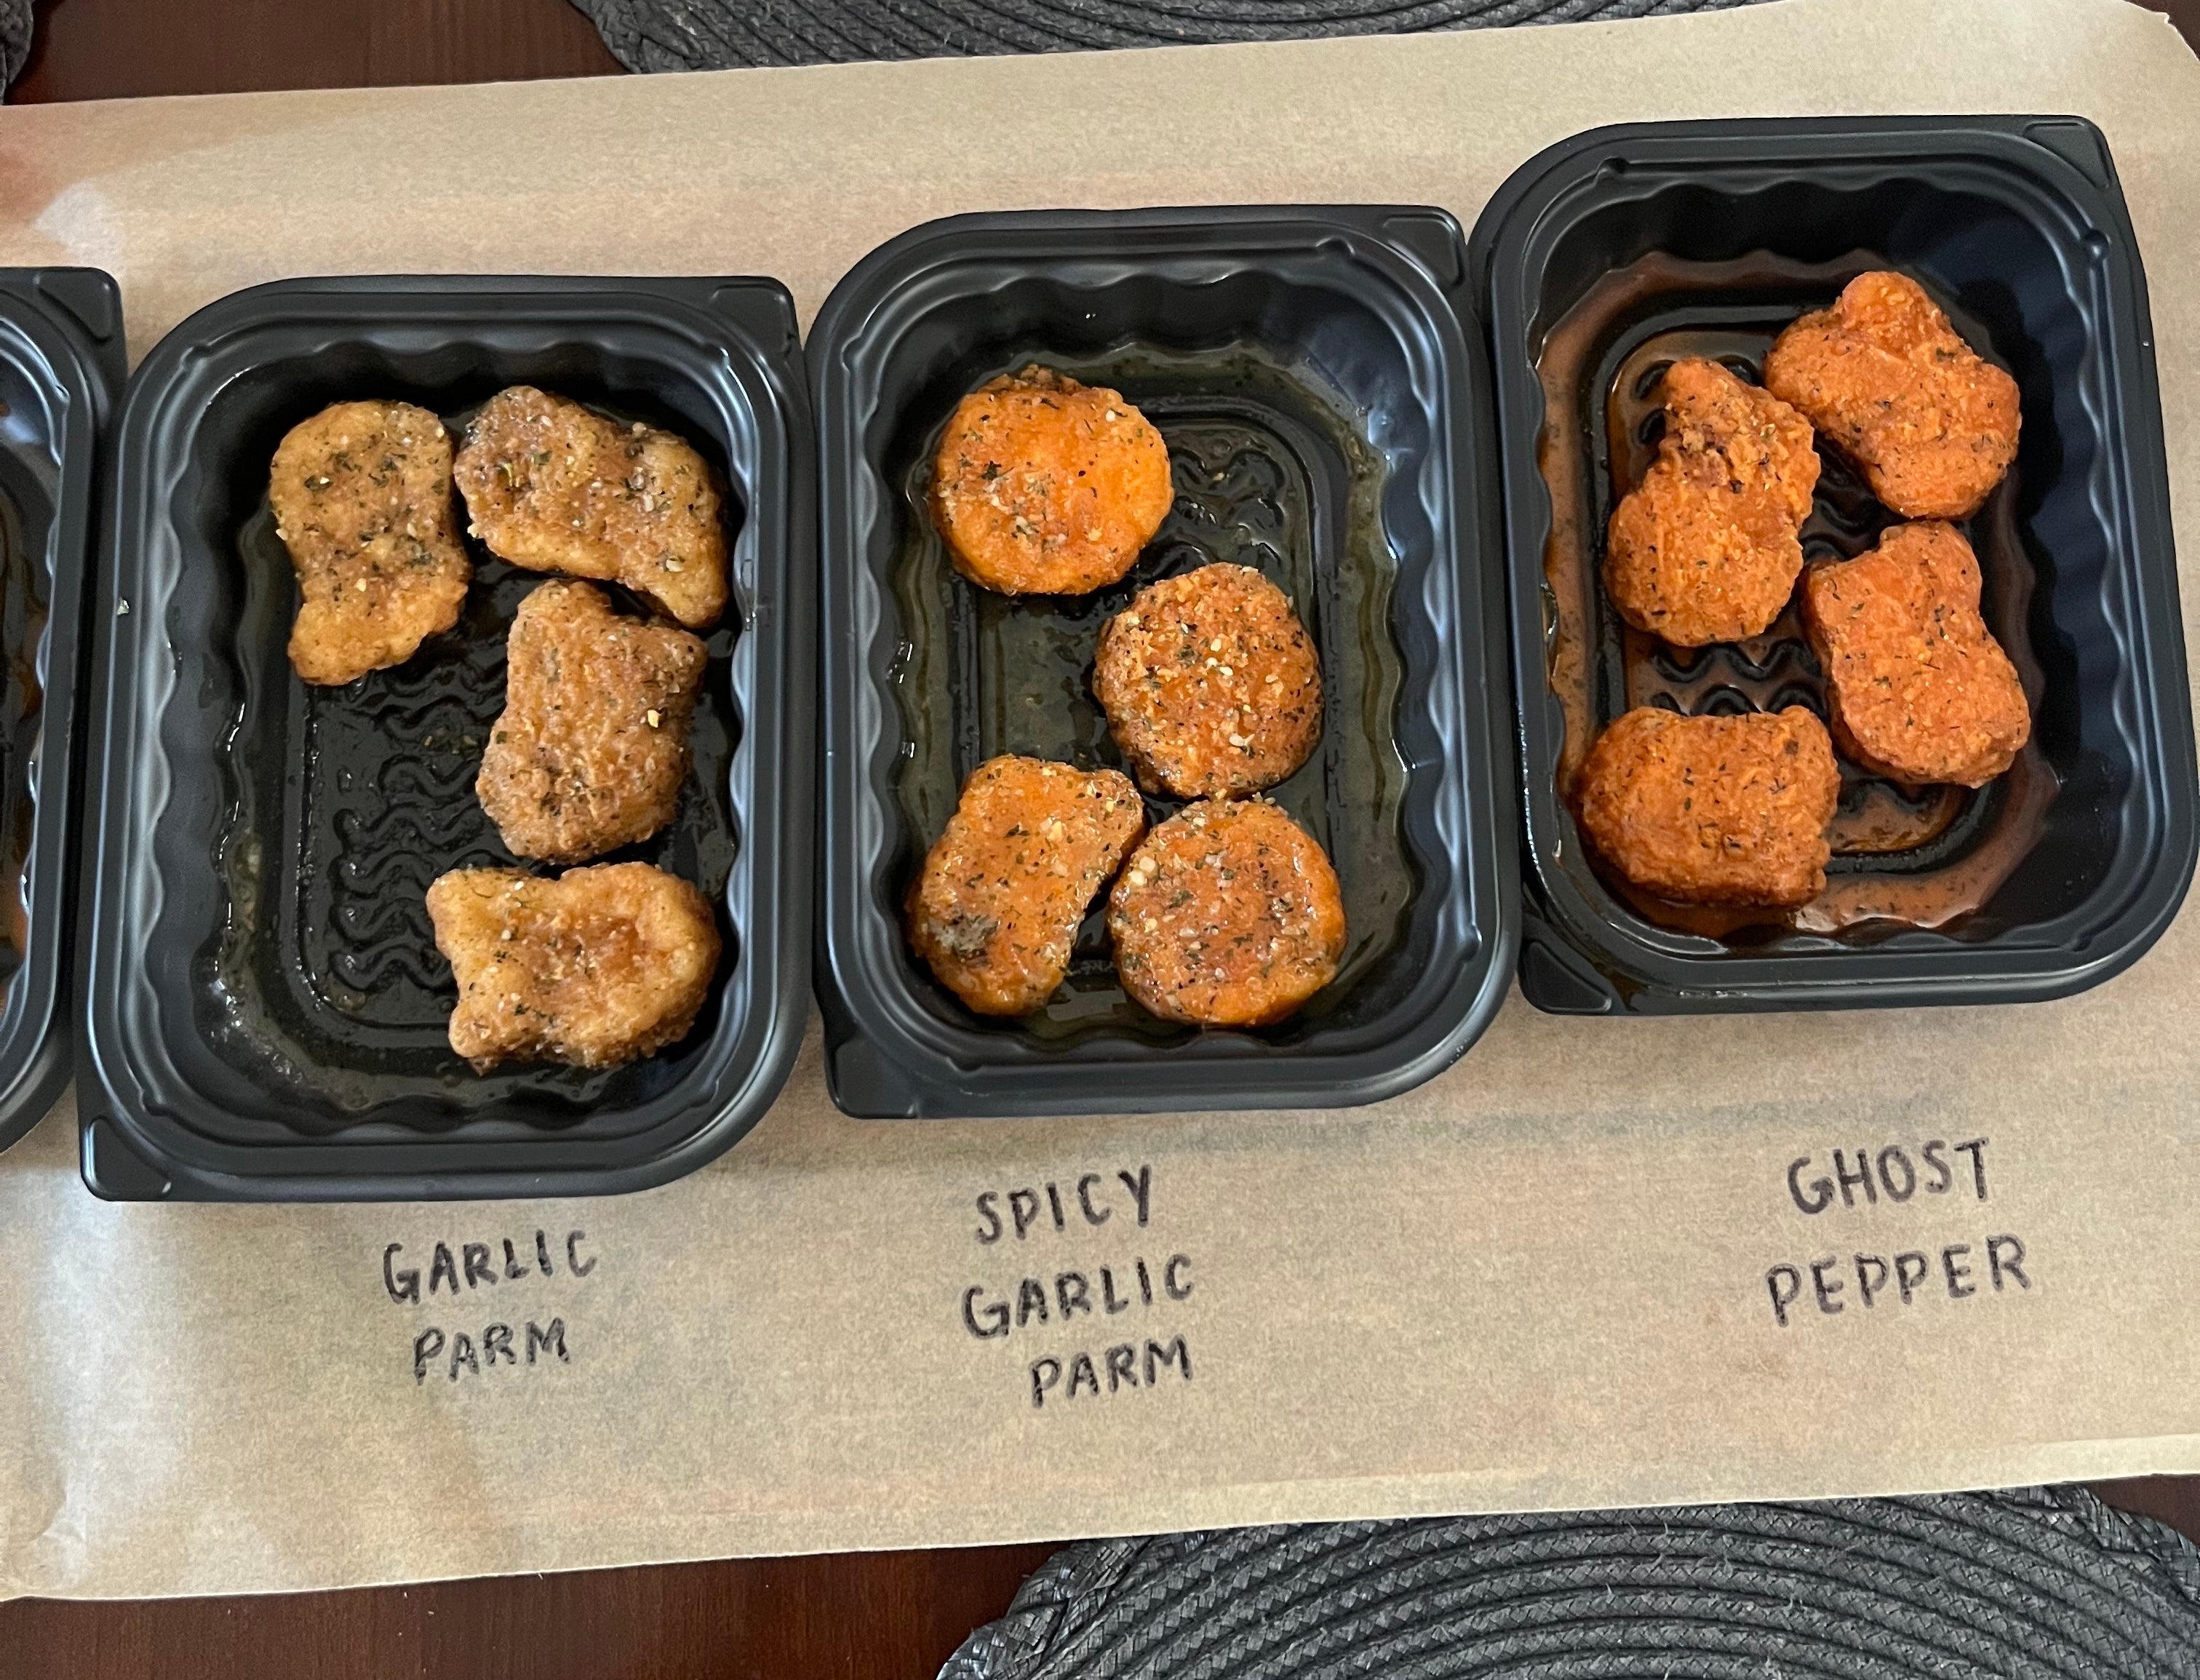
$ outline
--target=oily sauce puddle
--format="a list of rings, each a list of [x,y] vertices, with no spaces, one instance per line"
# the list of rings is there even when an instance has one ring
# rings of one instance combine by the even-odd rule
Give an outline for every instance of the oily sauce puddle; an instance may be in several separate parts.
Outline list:
[[[1800,705],[1825,717],[1825,681],[1805,638],[1795,599],[1764,634],[1741,643],[1679,650],[1624,623],[1606,599],[1599,575],[1610,513],[1654,460],[1664,423],[1657,393],[1665,368],[1685,356],[1706,356],[1755,384],[1773,339],[1797,315],[1826,306],[1855,274],[1893,266],[1861,251],[1827,264],[1802,264],[1761,253],[1729,262],[1699,263],[1654,254],[1603,277],[1547,334],[1537,364],[1548,416],[1537,454],[1553,510],[1545,560],[1547,671],[1565,723],[1555,783],[1566,803],[1588,749],[1605,725],[1631,707],[1654,704],[1687,714],[1729,714]],[[1688,934],[1759,943],[1792,933],[1834,935],[1876,922],[1944,928],[1986,904],[2038,841],[2060,782],[2034,738],[2004,776],[1983,789],[1901,786],[1841,759],[1842,790],[1829,834],[1834,852],[1824,893],[1793,911],[1678,904],[1639,891],[1592,857],[1597,879],[1648,920]],[[2015,524],[2016,470],[1962,528],[1981,562],[1983,617],[2014,664],[2036,718],[2045,685],[2027,635],[2027,612],[2036,578]],[[1822,476],[1802,539],[1807,565],[1868,551],[1897,518],[1874,500],[1856,467],[1822,444]],[[1981,325],[1951,308],[1955,328],[1984,354],[1991,341]]]

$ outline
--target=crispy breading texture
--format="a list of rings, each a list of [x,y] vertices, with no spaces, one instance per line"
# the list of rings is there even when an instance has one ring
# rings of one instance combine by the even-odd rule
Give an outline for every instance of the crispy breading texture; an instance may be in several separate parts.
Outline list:
[[[578,863],[647,838],[672,819],[688,771],[689,729],[708,659],[704,642],[684,630],[618,614],[601,591],[587,582],[562,581],[542,584],[520,603],[507,638],[506,705],[493,727],[476,785],[480,801],[514,855],[557,863]]]
[[[1120,980],[1132,998],[1162,1019],[1213,1026],[1251,1027],[1271,1024],[1289,1016],[1335,977],[1345,946],[1346,924],[1337,877],[1320,846],[1273,802],[1259,799],[1195,803],[1156,828],[1132,854],[1111,895],[1109,919]]]
[[[1592,746],[1576,787],[1577,809],[1583,834],[1603,858],[1640,889],[1682,903],[1788,908],[1807,903],[1823,891],[1830,848],[1824,832],[1838,803],[1840,778],[1826,727],[1806,708],[1792,706],[1776,714],[1684,717],[1650,706],[1634,709],[1614,722]]]
[[[1717,361],[1689,357],[1666,370],[1660,393],[1666,425],[1656,460],[1611,517],[1603,576],[1607,593],[1626,622],[1677,646],[1694,647],[1755,635],[1769,627],[1787,604],[1804,562],[1799,531],[1810,512],[1820,467],[1808,421],[1784,401],[1737,378]]]
[[[426,637],[452,628],[460,614],[471,571],[453,514],[453,448],[436,415],[402,402],[366,401],[335,404],[290,430],[274,453],[268,495],[278,534],[290,553],[301,594],[288,652],[295,672],[307,682],[333,687],[409,659]]]
[[[1945,523],[1926,521],[1884,532],[1878,547],[1855,559],[1814,566],[1805,582],[1805,629],[1828,681],[1829,711],[1834,735],[1852,758],[1873,772],[1914,785],[1940,781],[1977,787],[2006,771],[2030,735],[2031,717],[2016,670],[1980,616],[1981,577],[1975,554],[1960,533]]]
[[[574,869],[553,880],[506,868],[448,871],[430,885],[426,898],[438,948],[452,965],[461,994],[448,1026],[452,1047],[482,1073],[506,1060],[553,1060],[590,1068],[617,1065],[654,1052],[688,1034],[708,992],[721,953],[721,940],[710,905],[693,884],[644,863],[627,863]]]
[[[728,553],[721,495],[704,458],[684,438],[635,422],[623,426],[574,401],[526,386],[513,386],[494,395],[470,424],[454,468],[474,533],[499,557],[527,569],[619,582],[691,629],[708,629],[721,618],[728,600]]]
[[[988,382],[961,401],[945,429],[935,460],[931,496],[932,514],[956,568],[975,584],[1006,594],[1080,594],[1116,582],[1129,571],[1167,515],[1173,498],[1167,449],[1158,430],[1115,389],[1093,388],[1036,365]]]
[[[912,884],[906,904],[910,943],[942,982],[977,1014],[1003,1016],[1027,1016],[1044,1004],[1065,978],[1075,935],[1094,899],[1145,827],[1144,806],[1130,779],[1115,770],[1081,771],[1072,765],[1019,757],[1000,757],[982,764],[964,785],[957,809]]]
[[[2018,387],[2008,372],[1982,360],[1954,330],[1945,313],[1916,281],[1899,272],[1874,271],[1852,280],[1830,309],[1803,316],[1783,331],[1764,363],[1765,383],[1862,466],[1875,495],[1907,518],[1962,518],[1975,512],[2015,460],[2021,424]]]
[[[1320,737],[1323,719],[1321,674],[1314,646],[1287,595],[1253,567],[1217,564],[1155,582],[1103,627],[1098,644],[1093,685],[1114,735],[1143,787],[1188,799],[1249,793],[1280,783],[1306,762]]]

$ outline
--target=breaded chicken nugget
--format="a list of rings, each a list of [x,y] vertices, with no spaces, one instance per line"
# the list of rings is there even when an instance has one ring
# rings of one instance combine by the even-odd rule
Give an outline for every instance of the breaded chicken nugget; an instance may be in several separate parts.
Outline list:
[[[1173,502],[1168,454],[1161,435],[1139,411],[1111,389],[1091,388],[1035,364],[1012,376],[998,377],[962,400],[947,424],[936,455],[931,498],[932,512],[956,568],[975,584],[1006,594],[1078,594],[1115,582],[1127,572],[1160,527]]]
[[[1130,779],[1114,770],[1081,771],[1068,764],[1005,755],[982,764],[967,781],[945,832],[931,849],[907,899],[911,944],[943,983],[977,1014],[1009,1016],[1028,1015],[1044,1005],[1065,978],[1075,935],[1095,897],[1145,827],[1144,806]]]
[[[642,863],[623,863],[569,870],[554,881],[512,869],[471,869],[447,872],[430,886],[426,899],[438,948],[452,965],[461,994],[448,1026],[452,1047],[482,1072],[507,1060],[553,1060],[588,1067],[612,1066],[649,1054],[687,1035],[707,994],[722,948],[711,907],[693,885]]]
[[[492,729],[477,782],[477,797],[514,855],[558,863],[577,863],[648,837],[671,819],[688,773],[689,729],[707,661],[704,642],[681,629],[618,614],[601,591],[584,582],[555,582],[535,588],[519,604],[507,640],[506,707]]]
[[[1805,626],[1826,676],[1832,726],[1845,751],[1867,770],[1908,783],[1948,782],[1976,788],[2007,770],[2030,735],[2030,711],[2015,668],[1980,616],[1981,576],[1975,553],[1960,533],[1945,523],[1927,522],[1890,529],[1876,548],[1852,560],[1814,566],[1805,582]]]
[[[1809,423],[1783,401],[1741,381],[1716,361],[1693,357],[1675,362],[1665,373],[1660,394],[1666,424],[1658,455],[1641,482],[1624,498],[1610,521],[1603,580],[1613,603],[1628,623],[1677,646],[1692,647],[1748,637],[1764,631],[1783,610],[1804,562],[1799,532],[1810,511],[1819,469]]]
[[[454,471],[475,534],[500,558],[527,569],[615,582],[642,595],[691,629],[717,623],[728,600],[727,544],[720,493],[702,456],[682,437],[635,422],[623,426],[572,401],[517,385],[493,396],[468,425]]]
[[[1132,998],[1162,1019],[1203,1025],[1249,1027],[1270,1024],[1288,1016],[1335,977],[1345,946],[1346,924],[1337,875],[1322,848],[1273,802],[1255,799],[1195,803],[1158,827],[1134,852],[1112,893],[1108,919],[1121,980]]]
[[[277,447],[271,470],[269,497],[278,534],[290,552],[300,590],[300,604],[289,645],[290,660],[303,682],[338,686],[411,658],[424,640],[456,624],[471,572],[453,518],[451,442],[436,415],[407,403],[370,401],[336,404],[294,427]]]
[[[1098,643],[1093,685],[1115,739],[1145,788],[1187,799],[1242,794],[1273,787],[1303,764],[1321,736],[1323,691],[1316,653],[1287,595],[1254,568],[1219,563],[1155,582],[1103,627]]]
[[[1800,317],[1782,333],[1765,360],[1766,387],[1807,415],[1817,429],[1861,465],[1875,495],[1893,511],[1912,518],[1962,518],[1975,512],[2007,471],[2016,455],[2021,422],[2018,388],[2011,376],[1975,354],[1918,283],[1900,273],[1875,271],[1848,284],[1831,309]]]
[[[1650,706],[1630,711],[1604,731],[1584,762],[1576,791],[1581,831],[1600,856],[1635,886],[1673,901],[1730,905],[1795,906],[1823,893],[1830,848],[1823,833],[1839,801],[1840,775],[1826,728],[1811,711],[1793,705],[1778,714],[1684,717]]]

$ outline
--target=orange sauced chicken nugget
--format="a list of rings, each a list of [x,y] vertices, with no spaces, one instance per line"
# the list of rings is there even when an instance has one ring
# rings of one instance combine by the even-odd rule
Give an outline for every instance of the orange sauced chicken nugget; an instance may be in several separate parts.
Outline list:
[[[944,984],[976,1013],[1003,1016],[1027,1016],[1044,1004],[1065,978],[1075,935],[1093,900],[1144,828],[1144,808],[1131,780],[1115,770],[1082,771],[1069,764],[1005,755],[983,763],[968,781],[945,832],[931,849],[908,895],[907,913],[911,945]]]
[[[1775,907],[1799,906],[1823,893],[1830,848],[1823,833],[1838,804],[1840,779],[1827,728],[1808,710],[1793,705],[1776,714],[1684,717],[1657,708],[1638,707],[1613,722],[1591,748],[1576,787],[1577,811],[1583,834],[1601,857],[1635,886],[1670,900],[1698,904]]]
[[[461,993],[449,1024],[450,1043],[480,1071],[509,1060],[553,1060],[588,1067],[611,1066],[652,1053],[687,1035],[704,1001],[721,955],[721,940],[709,904],[691,883],[641,863],[622,863],[570,869],[554,881],[512,869],[466,869],[448,872],[430,885],[426,899],[438,948],[452,965]]]
[[[2018,387],[2008,372],[1982,360],[1954,330],[1945,313],[1916,282],[1900,273],[1875,271],[1852,279],[1830,309],[1803,316],[1782,333],[1765,361],[1765,384],[1863,467],[1874,494],[1890,508],[1910,518],[1962,518],[1974,512],[2005,474],[2016,455],[2021,421]]]
[[[620,582],[692,629],[717,623],[728,600],[728,557],[721,497],[705,460],[686,440],[636,421],[623,425],[576,402],[526,386],[514,386],[493,396],[468,425],[454,471],[475,534],[497,556],[519,567]]]
[[[705,643],[682,629],[617,613],[602,591],[586,582],[559,581],[541,585],[520,602],[507,639],[506,707],[492,728],[477,781],[477,797],[514,855],[558,863],[577,863],[647,838],[672,819],[689,764],[688,733],[707,660]]]
[[[452,446],[440,419],[429,411],[402,402],[367,401],[335,404],[293,428],[277,448],[271,468],[269,498],[278,531],[291,558],[301,598],[289,645],[290,659],[302,681],[338,686],[410,659],[424,640],[457,623],[471,572],[453,518]]]
[[[1911,784],[1942,782],[1979,787],[2006,770],[2030,735],[2030,711],[2014,665],[1980,617],[1981,573],[1971,547],[1951,524],[1929,521],[1889,530],[1875,549],[1852,560],[1816,565],[1805,578],[1805,626],[1828,681],[1828,707],[1834,734],[1851,757],[1873,772]]]
[[[1112,893],[1108,918],[1121,981],[1132,998],[1162,1019],[1212,1026],[1251,1027],[1273,1023],[1289,1016],[1335,978],[1345,945],[1346,925],[1337,878],[1321,846],[1272,801],[1257,799],[1195,803],[1154,829],[1129,860]]]
[[[1819,466],[1808,421],[1785,403],[1707,359],[1689,358],[1675,362],[1664,374],[1661,395],[1666,426],[1654,463],[1614,512],[1609,527],[1603,581],[1614,604],[1626,622],[1677,646],[1692,647],[1752,636],[1764,631],[1786,606],[1804,561],[1799,533],[1811,510]]]
[[[1079,594],[1115,582],[1128,571],[1165,519],[1173,500],[1167,449],[1157,430],[1115,389],[1092,388],[1037,365],[990,381],[962,400],[948,421],[936,455],[931,496],[932,512],[956,568],[975,584],[1006,594]]]
[[[1093,686],[1115,738],[1144,787],[1186,799],[1243,794],[1275,786],[1303,765],[1321,736],[1322,685],[1316,653],[1287,595],[1254,568],[1218,563],[1153,583],[1103,628],[1097,654]]]

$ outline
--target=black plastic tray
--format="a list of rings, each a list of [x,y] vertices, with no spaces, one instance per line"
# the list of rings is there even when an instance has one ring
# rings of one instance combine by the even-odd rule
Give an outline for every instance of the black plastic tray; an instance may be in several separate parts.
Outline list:
[[[1488,307],[1504,460],[1526,828],[1523,989],[1540,1008],[1565,1013],[1697,1011],[2004,1001],[2062,996],[2098,982],[2135,960],[2169,922],[2191,879],[2196,846],[2194,752],[2156,373],[2140,259],[2104,141],[2079,119],[2020,117],[1664,123],[1597,130],[1549,149],[1514,174],[1488,206],[1472,242],[1476,292]],[[1718,268],[1665,275],[1601,322],[1580,364],[1605,381],[1647,334],[1675,327],[1769,337],[1864,267],[1893,265],[1919,278],[2021,385],[2024,423],[2016,467],[1970,527],[1988,578],[1985,613],[2030,680],[2038,749],[2030,765],[2045,811],[2026,814],[2021,777],[1965,801],[1936,842],[1884,857],[1834,859],[1832,887],[1864,873],[1909,902],[1950,904],[1948,869],[2010,867],[1999,886],[1937,930],[1881,918],[1838,927],[1685,932],[1653,923],[1621,901],[1591,867],[1554,783],[1566,726],[1560,685],[1602,725],[1628,703],[1621,635],[1594,579],[1612,495],[1601,387],[1586,391],[1580,412],[1595,436],[1548,436],[1538,364],[1554,328],[1604,276],[1654,255]],[[1710,710],[1811,699],[1819,676],[1806,648],[1775,638],[1752,659],[1723,651],[1637,665],[1636,699]],[[1578,609],[1588,616],[1582,664],[1553,659],[1565,583],[1545,575],[1555,507],[1585,527],[1593,555]],[[1867,498],[1832,456],[1806,549],[1852,553],[1876,537]],[[1538,459],[1571,448],[1588,464],[1553,499]]]
[[[630,1190],[676,1177],[733,1144],[764,1110],[788,1074],[806,1016],[814,797],[813,479],[808,409],[791,299],[772,281],[401,277],[287,281],[233,295],[191,316],[151,352],[130,384],[119,430],[116,508],[99,612],[102,743],[97,759],[97,848],[87,900],[89,1014],[79,1086],[85,1180],[110,1199],[361,1199],[559,1195]],[[443,869],[511,861],[471,792],[485,726],[503,705],[503,636],[517,600],[541,581],[471,547],[477,575],[461,623],[404,664],[338,689],[307,689],[284,654],[295,588],[265,504],[268,461],[284,430],[333,400],[383,395],[421,403],[453,426],[500,387],[522,380],[682,432],[702,449],[729,485],[733,604],[718,631],[695,727],[696,771],[667,832],[628,852],[695,881],[719,906],[727,951],[713,994],[688,1038],[660,1055],[608,1072],[526,1064],[477,1076],[449,1049],[444,1029],[455,990],[434,947],[421,894]]]
[[[119,294],[113,278],[96,269],[0,269],[0,653],[8,662],[0,698],[0,844],[8,884],[0,928],[0,1149],[14,1142],[47,1113],[67,1082],[71,1067],[80,716],[87,590],[109,411],[127,371]]]
[[[1516,820],[1504,718],[1507,659],[1495,480],[1482,351],[1453,307],[1464,278],[1461,231],[1442,212],[1410,208],[1208,208],[969,215],[918,227],[866,257],[833,292],[809,345],[820,421],[826,758],[819,978],[834,1099],[858,1116],[1040,1115],[1360,1103],[1408,1089],[1459,1057],[1501,1001],[1513,963]],[[1296,600],[1323,657],[1327,715],[1318,754],[1274,795],[1325,844],[1340,874],[1351,934],[1340,979],[1290,1021],[1259,1032],[1197,1032],[1148,1017],[1121,994],[1098,912],[1085,923],[1064,989],[1031,1021],[986,1021],[964,1010],[909,951],[900,909],[907,884],[975,764],[1002,751],[1118,764],[1087,679],[1097,628],[1147,582],[1216,559],[1260,565]],[[1154,419],[1171,445],[1178,506],[1129,578],[1078,600],[1009,600],[974,589],[948,567],[922,504],[931,451],[955,401],[985,378],[1035,360],[1120,389]]]

